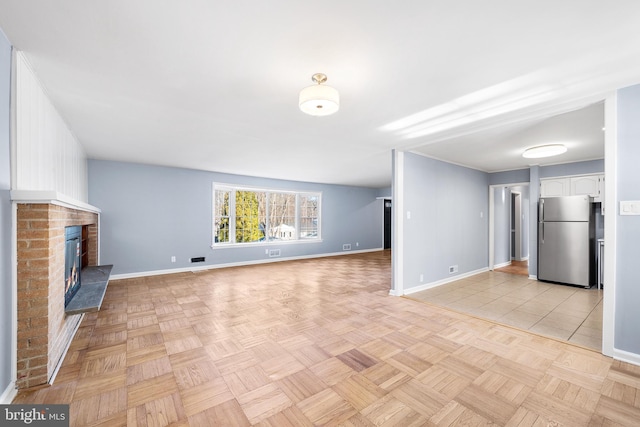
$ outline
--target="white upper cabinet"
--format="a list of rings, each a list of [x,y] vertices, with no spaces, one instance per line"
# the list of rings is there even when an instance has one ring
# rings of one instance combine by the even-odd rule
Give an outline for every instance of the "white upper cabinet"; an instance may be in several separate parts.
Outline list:
[[[604,174],[599,174],[595,175],[588,175],[558,178],[540,179],[540,197],[556,197],[576,195],[588,195],[594,199],[594,202],[604,202]]]
[[[604,179],[603,175],[591,175],[587,176],[570,177],[571,193],[573,195],[588,195],[594,198],[594,202],[600,202],[602,193],[604,188]]]
[[[566,196],[570,195],[571,187],[571,183],[570,178],[556,178],[552,179],[541,179],[540,184],[540,197],[557,197]]]

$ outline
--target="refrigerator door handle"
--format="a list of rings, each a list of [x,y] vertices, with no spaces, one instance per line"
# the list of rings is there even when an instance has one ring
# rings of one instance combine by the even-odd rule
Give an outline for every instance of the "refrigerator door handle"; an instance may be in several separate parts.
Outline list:
[[[539,208],[539,221],[542,222],[544,221],[544,199],[540,199]]]
[[[545,224],[543,221],[541,224],[541,243],[544,244],[544,232]]]

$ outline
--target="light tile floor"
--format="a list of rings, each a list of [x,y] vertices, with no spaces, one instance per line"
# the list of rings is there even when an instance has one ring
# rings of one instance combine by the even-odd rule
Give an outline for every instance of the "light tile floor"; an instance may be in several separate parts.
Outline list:
[[[590,289],[542,282],[524,276],[494,271],[490,271],[409,295],[408,298],[427,302],[540,334],[556,338],[600,351],[602,346],[602,291],[594,287]]]

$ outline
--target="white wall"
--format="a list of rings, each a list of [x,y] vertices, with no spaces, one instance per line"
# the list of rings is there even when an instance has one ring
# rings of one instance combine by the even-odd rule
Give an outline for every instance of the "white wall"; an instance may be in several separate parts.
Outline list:
[[[49,99],[45,91],[22,53],[16,52],[15,57],[16,85],[15,90],[15,109],[16,113],[14,150],[13,177],[13,190],[54,191],[73,199],[84,203],[88,202],[87,161],[84,149]]]

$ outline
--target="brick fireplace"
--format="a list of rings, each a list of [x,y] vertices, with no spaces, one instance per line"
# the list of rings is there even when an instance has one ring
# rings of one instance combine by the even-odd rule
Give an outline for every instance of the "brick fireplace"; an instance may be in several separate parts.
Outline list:
[[[65,314],[65,227],[78,225],[83,226],[83,251],[89,265],[96,265],[98,260],[98,214],[95,212],[72,208],[50,203],[17,203],[17,388],[24,389],[49,383],[66,351],[82,318],[82,314],[70,315]]]

